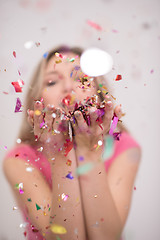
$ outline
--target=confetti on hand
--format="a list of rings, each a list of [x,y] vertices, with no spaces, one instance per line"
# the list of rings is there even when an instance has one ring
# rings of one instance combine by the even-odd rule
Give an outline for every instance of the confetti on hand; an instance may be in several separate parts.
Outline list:
[[[60,225],[56,224],[52,224],[50,228],[50,229],[53,233],[60,234],[66,234],[67,232],[66,228]]]

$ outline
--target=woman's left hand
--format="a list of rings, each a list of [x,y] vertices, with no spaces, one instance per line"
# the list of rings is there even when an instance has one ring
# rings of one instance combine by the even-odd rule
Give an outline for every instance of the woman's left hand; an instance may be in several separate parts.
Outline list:
[[[99,140],[103,140],[103,135],[105,135],[109,130],[111,121],[114,113],[113,104],[111,101],[108,101],[103,108],[98,109],[94,107],[87,109],[87,112],[82,113],[81,111],[76,111],[74,115],[74,119],[72,119],[72,124],[74,131],[74,137],[76,144],[77,148],[89,151],[93,150],[94,146],[97,145],[97,144]],[[83,114],[88,119],[84,120]]]

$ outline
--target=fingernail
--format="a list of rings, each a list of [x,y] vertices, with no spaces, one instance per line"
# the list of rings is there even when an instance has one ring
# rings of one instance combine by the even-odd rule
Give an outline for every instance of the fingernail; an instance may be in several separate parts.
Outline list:
[[[42,103],[40,101],[36,101],[36,104],[39,105]]]
[[[112,102],[110,101],[108,101],[107,104],[109,107],[112,107]]]

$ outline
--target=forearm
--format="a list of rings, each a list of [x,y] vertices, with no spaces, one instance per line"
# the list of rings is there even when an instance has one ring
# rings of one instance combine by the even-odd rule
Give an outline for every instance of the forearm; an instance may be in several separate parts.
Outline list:
[[[51,216],[51,220],[52,224],[57,224],[62,226],[66,229],[67,233],[60,236],[61,240],[66,240],[71,239],[69,240],[82,239],[86,240],[85,230],[84,219],[83,215],[81,199],[79,181],[75,174],[75,170],[77,167],[75,156],[75,152],[71,150],[67,157],[56,157],[54,161],[55,163],[51,165],[52,171],[52,195]],[[73,175],[73,179],[67,178],[66,176],[70,171],[72,177]],[[71,162],[71,166],[66,165],[68,158]],[[56,238],[57,234],[52,235]]]
[[[81,191],[85,217],[86,221],[86,225],[89,238],[91,240],[101,239],[102,240],[118,240],[120,237],[122,229],[121,228],[121,223],[120,218],[113,200],[109,187],[107,179],[107,174],[103,162],[101,162],[97,164],[96,163],[95,167],[86,174],[79,177],[81,187]],[[99,154],[93,153],[89,154],[83,154],[84,159],[83,163],[79,161],[78,165],[84,164],[88,162],[98,162]],[[82,151],[77,151],[77,156],[82,155]]]

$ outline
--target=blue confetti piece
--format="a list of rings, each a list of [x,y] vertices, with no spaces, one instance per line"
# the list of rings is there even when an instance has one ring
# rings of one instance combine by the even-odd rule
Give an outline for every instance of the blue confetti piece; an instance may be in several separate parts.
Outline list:
[[[70,173],[66,175],[66,178],[73,179],[74,177],[70,174],[72,173]]]
[[[45,53],[44,53],[43,57],[46,58],[47,58],[48,54],[48,52],[47,52]]]

